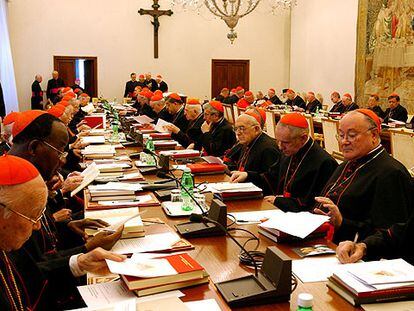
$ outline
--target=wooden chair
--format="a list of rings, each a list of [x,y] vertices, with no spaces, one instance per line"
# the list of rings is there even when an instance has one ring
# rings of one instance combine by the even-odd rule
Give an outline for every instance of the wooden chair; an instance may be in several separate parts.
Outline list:
[[[311,114],[304,114],[304,115],[307,120],[309,127],[309,136],[314,140],[320,144],[322,146],[323,146],[324,138],[323,134],[315,133],[314,128],[314,122],[313,118]]]
[[[324,143],[324,147],[327,152],[332,155],[337,154],[342,154],[340,150],[338,141],[336,137],[338,133],[338,127],[339,121],[330,119],[328,118],[321,118],[323,134]]]
[[[267,110],[266,111],[266,115],[265,130],[267,134],[271,137],[275,139],[275,131],[276,123],[275,116],[274,112]]]
[[[398,129],[389,129],[390,135],[391,153],[393,157],[404,165],[408,170],[412,171],[414,168],[414,132],[410,130]]]
[[[235,122],[234,112],[232,106],[233,105],[227,104],[223,104],[224,110],[224,115],[227,120],[228,121],[232,124],[236,123]]]

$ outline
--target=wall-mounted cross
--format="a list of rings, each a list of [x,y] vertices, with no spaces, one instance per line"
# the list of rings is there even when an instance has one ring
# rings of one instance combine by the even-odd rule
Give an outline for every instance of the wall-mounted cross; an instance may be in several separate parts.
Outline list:
[[[159,17],[164,15],[169,16],[173,15],[173,10],[159,10],[160,6],[159,3],[158,5],[159,0],[153,0],[152,10],[142,9],[142,8],[137,12],[141,15],[149,15],[153,17],[153,21],[151,21],[154,27],[154,58],[158,58],[158,31],[160,26]]]

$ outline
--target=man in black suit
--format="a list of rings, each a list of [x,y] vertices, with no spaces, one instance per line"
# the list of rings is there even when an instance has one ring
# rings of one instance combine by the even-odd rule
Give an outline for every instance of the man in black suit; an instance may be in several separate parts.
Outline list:
[[[341,100],[341,98],[340,94],[336,91],[334,91],[331,95],[331,100],[334,105],[332,107],[329,112],[336,112],[343,113],[343,112],[345,108]]]
[[[151,73],[146,73],[145,76],[145,82],[144,80],[145,85],[150,91],[155,92],[158,88],[157,82],[153,79],[152,78]]]
[[[345,94],[344,94],[342,98],[342,102],[345,107],[343,111],[343,113],[346,113],[350,111],[358,109],[359,107],[357,104],[352,101],[352,97],[351,94],[347,93]]]
[[[132,72],[130,76],[131,78],[131,80],[127,82],[125,87],[124,96],[125,98],[128,97],[132,98],[134,91],[136,86],[139,85],[137,81],[136,80],[136,73]]]
[[[408,117],[408,113],[406,109],[400,103],[400,98],[398,94],[394,93],[392,93],[388,98],[389,108],[387,108],[385,112],[384,123],[388,123],[393,121],[392,120],[400,121],[405,123],[406,122],[407,122]]]
[[[166,82],[162,80],[164,79],[162,77],[161,75],[157,75],[155,80],[157,84],[157,88],[155,89],[161,90],[163,94],[164,93],[168,92],[168,86]]]
[[[52,79],[51,79],[48,81],[46,94],[48,99],[53,103],[58,94],[60,88],[65,87],[65,84],[62,78],[59,77],[59,75],[58,71],[53,71],[52,74]]]
[[[35,75],[35,80],[32,84],[31,88],[32,92],[31,101],[31,109],[43,110],[43,103],[42,105],[43,97],[43,91],[42,91],[40,83],[42,82],[42,76],[40,75]]]

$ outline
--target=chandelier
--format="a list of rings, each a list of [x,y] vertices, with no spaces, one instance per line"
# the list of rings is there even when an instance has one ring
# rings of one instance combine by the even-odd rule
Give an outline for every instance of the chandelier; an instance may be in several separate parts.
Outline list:
[[[233,29],[237,26],[239,19],[249,14],[256,9],[256,8],[262,0],[172,0],[172,3],[181,5],[187,9],[194,9],[198,10],[204,6],[215,16],[223,20],[231,31],[226,35],[232,44],[237,37],[237,32]],[[279,9],[289,9],[296,4],[296,0],[268,0],[273,11]]]

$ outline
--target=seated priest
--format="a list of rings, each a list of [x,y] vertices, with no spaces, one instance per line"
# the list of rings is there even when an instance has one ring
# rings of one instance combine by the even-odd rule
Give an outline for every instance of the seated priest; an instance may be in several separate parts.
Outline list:
[[[405,167],[395,159],[390,156],[380,143],[381,122],[378,116],[372,111],[368,109],[358,109],[345,115],[339,123],[338,141],[344,156],[345,160],[333,174],[322,192],[322,196],[316,198],[317,204],[314,212],[329,215],[335,230],[334,239],[336,243],[346,240],[353,240],[357,232],[360,238],[364,239],[377,230],[388,227],[395,223],[406,222],[413,209],[413,188],[411,176]]]
[[[303,112],[306,108],[306,104],[302,97],[301,97],[295,93],[292,89],[288,89],[286,92],[287,99],[286,104],[286,105],[290,106],[294,109],[304,109],[302,110]]]
[[[369,236],[361,241],[356,243],[352,241],[344,241],[340,243],[336,250],[337,256],[341,263],[353,263],[362,259],[367,260],[378,260],[383,258],[390,259],[402,258],[414,266],[414,249],[412,246],[412,239],[414,235],[414,215],[413,213],[407,223],[403,223],[395,224],[388,229],[382,229]]]
[[[319,110],[322,109],[322,105],[320,101],[315,97],[315,93],[311,91],[306,94],[307,101],[306,110],[305,108],[306,113],[315,113]]]
[[[184,105],[182,100],[180,96],[176,93],[171,93],[167,98],[166,103],[168,112],[172,115],[172,121],[171,123],[178,127],[181,130],[185,132],[187,129],[189,121],[187,119],[184,114]]]
[[[189,121],[187,129],[183,131],[175,125],[173,124],[165,126],[167,130],[172,132],[172,139],[176,140],[184,147],[190,149],[194,149],[201,150],[200,137],[202,134],[201,130],[201,126],[204,121],[203,116],[203,112],[201,104],[198,99],[192,98],[193,99],[188,99],[184,109],[185,118]]]
[[[344,106],[344,108],[343,113],[347,113],[347,112],[355,110],[359,108],[359,106],[355,103],[352,100],[352,95],[348,93],[345,93],[342,98],[342,102]]]
[[[279,162],[281,154],[276,144],[275,140],[262,131],[264,125],[266,121],[266,114],[264,110],[259,108],[251,108],[246,110],[246,112],[240,115],[236,120],[234,129],[238,140],[235,146],[226,153],[223,159],[229,170],[235,171],[254,171],[260,174],[266,172],[269,167]]]
[[[271,102],[274,105],[283,105],[283,103],[276,94],[276,92],[274,88],[270,88],[268,91],[267,96],[267,100]]]
[[[369,109],[376,113],[379,118],[384,119],[385,115],[385,113],[380,106],[379,99],[379,95],[377,94],[371,94],[368,100],[368,109]]]
[[[140,115],[145,115],[153,119],[157,117],[156,113],[154,112],[150,105],[150,100],[153,95],[154,95],[151,91],[147,90],[144,90],[139,93],[137,97],[137,101],[139,104],[139,110],[138,108],[134,106],[137,110]]]
[[[314,205],[314,197],[319,194],[337,167],[337,162],[309,136],[309,129],[307,121],[305,117],[298,113],[291,113],[283,116],[280,120],[276,127],[276,140],[280,150],[283,154],[279,163],[270,168],[266,173],[262,174],[253,171],[241,172],[234,172],[230,179],[234,182],[250,181],[262,188],[265,194],[270,195],[265,197],[265,200],[273,204],[277,207],[284,211],[298,212],[311,210]]]
[[[201,127],[202,134],[200,137],[200,142],[205,153],[209,155],[220,157],[224,155],[226,151],[234,145],[236,141],[236,137],[231,125],[224,117],[224,107],[219,101],[211,101],[208,103],[204,104],[204,121]]]
[[[387,108],[384,114],[384,123],[388,123],[394,121],[392,120],[403,122],[407,122],[408,117],[408,113],[405,107],[403,107],[400,103],[400,98],[398,94],[394,93],[388,97],[389,108]]]
[[[255,99],[254,96],[253,92],[249,91],[248,91],[246,92],[245,92],[243,97],[239,99],[237,103],[237,107],[240,108],[244,109],[252,105]]]
[[[150,104],[151,107],[157,116],[154,119],[155,123],[158,119],[163,119],[164,121],[171,122],[172,120],[172,116],[168,111],[163,97],[162,94],[157,94],[153,93],[155,94],[151,97]]]
[[[44,212],[47,196],[47,189],[43,179],[35,167],[29,162],[21,158],[9,155],[0,156],[0,219],[0,248],[1,252],[0,271],[1,278],[0,305],[0,310],[59,310],[81,306],[79,294],[77,304],[63,302],[60,298],[71,290],[76,294],[76,287],[69,288],[70,279],[84,275],[88,272],[102,274],[109,273],[104,259],[119,261],[124,260],[124,256],[114,254],[99,248],[84,254],[80,253],[75,255],[65,256],[58,254],[50,254],[48,261],[42,255],[34,251],[26,249],[24,245],[34,231],[39,230]]]
[[[336,112],[343,113],[343,112],[345,108],[341,100],[340,94],[336,91],[334,91],[331,95],[331,100],[334,105],[331,108],[329,112]]]
[[[237,91],[234,87],[234,89],[231,89],[230,92],[229,96],[228,96],[222,100],[223,103],[233,105],[238,103],[239,97],[237,95]]]
[[[228,88],[222,88],[219,95],[217,95],[216,100],[222,102],[223,104],[228,97],[229,97],[230,91]]]

